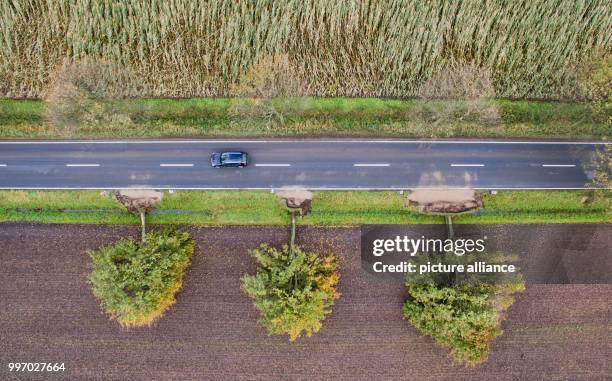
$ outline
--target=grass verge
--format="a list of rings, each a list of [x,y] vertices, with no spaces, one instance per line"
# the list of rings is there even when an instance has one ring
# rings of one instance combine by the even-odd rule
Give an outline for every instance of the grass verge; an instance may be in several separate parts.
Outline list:
[[[291,223],[288,214],[276,196],[266,191],[181,191],[171,194],[166,193],[158,209],[147,217],[148,222],[154,224],[192,224],[216,226],[223,225],[283,225]],[[610,197],[600,198],[588,206],[581,203],[585,191],[500,191],[497,195],[484,194],[485,208],[473,215],[460,215],[452,220],[458,223],[612,223],[612,202]],[[96,191],[0,191],[0,221],[22,221],[48,223],[78,223],[139,224],[139,218],[128,213],[107,194]],[[314,197],[312,214],[298,220],[298,224],[330,226],[346,226],[364,224],[392,224],[439,223],[442,217],[426,216],[404,207],[405,196],[394,192],[318,192]]]
[[[460,114],[448,115],[449,103],[444,101],[398,100],[370,98],[302,98],[273,100],[274,107],[283,115],[282,119],[259,116],[235,115],[232,111],[235,99],[221,98],[127,100],[114,103],[113,108],[118,113],[129,116],[130,123],[89,123],[66,129],[56,128],[45,121],[45,102],[26,100],[0,100],[0,138],[119,138],[174,137],[308,137],[326,136],[347,137],[420,137],[426,138],[475,137],[498,138],[568,138],[605,139],[611,135],[611,128],[605,117],[596,116],[588,104],[529,101],[497,100],[493,103],[500,115],[500,121],[493,123]],[[462,110],[456,104],[451,108]]]

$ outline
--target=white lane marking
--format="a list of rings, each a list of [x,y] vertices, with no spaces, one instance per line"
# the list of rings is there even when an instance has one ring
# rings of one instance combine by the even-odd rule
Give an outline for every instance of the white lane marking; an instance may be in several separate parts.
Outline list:
[[[302,140],[123,140],[109,141],[93,140],[71,141],[0,141],[0,145],[7,144],[167,144],[186,143],[190,144],[229,143],[382,143],[405,144],[427,144],[431,143],[442,144],[536,144],[569,145],[610,145],[612,142],[592,141],[504,141],[494,140],[490,141],[484,140],[357,140],[353,139],[341,140],[327,140],[306,139]]]
[[[290,164],[255,164],[256,167],[289,167],[292,165]]]
[[[66,164],[66,167],[98,167],[101,165],[99,164]]]
[[[385,163],[370,163],[372,164],[364,163],[357,163],[352,165],[355,167],[389,167],[390,165],[391,164]]]
[[[195,165],[191,163],[163,163],[159,165],[161,166],[159,167],[192,167]]]
[[[0,164],[0,167],[5,167],[8,165],[6,164]]]
[[[571,164],[542,164],[542,167],[574,167],[577,165]]]
[[[484,164],[452,164],[449,166],[454,167],[483,167],[486,165]]]

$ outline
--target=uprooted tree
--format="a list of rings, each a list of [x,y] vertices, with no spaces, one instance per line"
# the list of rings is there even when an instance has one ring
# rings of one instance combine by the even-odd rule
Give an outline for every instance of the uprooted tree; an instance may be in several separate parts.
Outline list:
[[[595,152],[594,156],[594,161],[595,165],[592,184],[594,187],[606,189],[611,187],[612,183],[611,181],[612,175],[612,145],[606,144]]]
[[[487,358],[491,340],[501,334],[500,323],[504,315],[504,311],[515,301],[512,295],[525,289],[522,277],[516,274],[492,274],[487,276],[471,274],[466,278],[465,273],[455,272],[448,273],[435,273],[419,277],[408,274],[406,280],[409,296],[403,307],[404,316],[422,333],[433,337],[439,344],[451,348],[451,353],[456,361],[471,365],[482,362]],[[406,206],[416,207],[419,212],[431,215],[440,215],[445,217],[449,240],[454,238],[452,216],[476,211],[484,206],[482,198],[474,189],[418,189],[409,195]],[[441,253],[418,253],[415,257],[415,266],[421,263],[444,263],[453,265],[460,264],[465,265],[485,260],[491,264],[502,264],[511,259],[507,256],[496,254],[477,253],[463,256],[443,252]]]
[[[281,125],[285,123],[283,111],[293,109],[299,109],[309,102],[300,96],[307,92],[307,86],[297,67],[292,63],[287,54],[276,54],[262,57],[252,64],[249,69],[241,74],[238,82],[231,87],[230,93],[233,97],[230,103],[229,111],[230,115],[239,116],[262,117],[276,121]]]
[[[242,289],[254,300],[254,304],[261,314],[259,321],[272,334],[287,334],[292,342],[304,332],[308,337],[319,330],[326,314],[330,313],[335,300],[340,296],[336,288],[339,278],[335,255],[320,256],[314,253],[307,253],[295,244],[296,226],[296,215],[298,211],[302,218],[310,212],[313,193],[301,188],[284,188],[275,192],[278,197],[282,199],[291,216],[292,223],[290,245],[285,245],[279,250],[264,244],[249,253],[258,263],[257,275],[247,275],[242,278]]]
[[[591,160],[585,165],[585,170],[593,175],[591,181],[584,185],[587,189],[584,201],[586,203],[590,203],[599,198],[608,198],[609,200],[610,194],[609,189],[612,188],[612,145],[607,144],[596,149]]]
[[[127,238],[89,253],[93,263],[93,269],[89,279],[94,294],[100,301],[102,308],[112,319],[116,320],[125,328],[150,325],[164,313],[175,301],[175,296],[182,286],[184,272],[190,263],[195,244],[186,232],[167,230],[162,232],[148,232],[142,241]]]
[[[434,102],[427,102],[429,112],[424,113],[425,121],[433,124],[448,123],[458,121],[474,121],[491,125],[497,125],[501,122],[500,112],[494,101],[496,93],[491,76],[490,70],[479,66],[474,63],[451,60],[418,89],[419,98]]]
[[[457,362],[472,365],[485,361],[488,355],[491,341],[502,334],[500,326],[506,311],[514,302],[514,294],[524,290],[524,281],[520,274],[493,273],[489,274],[467,274],[463,272],[450,272],[411,276],[407,276],[406,281],[409,297],[404,304],[403,312],[406,319],[412,323],[423,334],[431,336],[441,345],[450,348],[452,356]],[[486,259],[487,264],[506,264],[514,259],[506,255],[478,253],[462,256],[451,253],[417,253],[415,264],[442,261],[447,264],[461,264],[465,266]]]
[[[50,74],[50,82],[45,92],[44,97],[47,102],[45,114],[48,123],[62,135],[70,136],[77,130],[87,130],[101,128],[107,133],[114,131],[120,132],[133,125],[133,116],[140,110],[138,105],[135,109],[130,109],[119,101],[125,98],[139,97],[147,91],[136,74],[123,65],[106,61],[98,58],[86,57],[74,62],[67,61]]]
[[[141,227],[141,236],[143,242],[145,240],[146,230],[146,214],[154,209],[156,205],[160,202],[163,196],[163,192],[149,189],[127,189],[125,190],[117,190],[113,192],[114,198],[126,208],[131,213],[140,215]]]
[[[294,246],[296,231],[296,223],[295,214],[299,211],[301,217],[303,217],[311,212],[311,204],[313,196],[313,193],[303,188],[283,188],[275,192],[278,197],[284,200],[286,208],[290,211],[292,224],[290,246],[290,254],[292,251]]]
[[[340,295],[336,288],[339,280],[336,258],[332,255],[321,256],[314,253],[308,253],[296,246],[292,250],[286,245],[279,250],[264,244],[260,248],[250,251],[250,255],[258,262],[257,274],[253,275],[245,275],[242,279],[242,290],[252,298],[256,307],[261,312],[259,322],[268,330],[269,334],[287,334],[290,340],[294,341],[303,333],[310,336],[319,330],[326,315],[330,313],[334,302]]]

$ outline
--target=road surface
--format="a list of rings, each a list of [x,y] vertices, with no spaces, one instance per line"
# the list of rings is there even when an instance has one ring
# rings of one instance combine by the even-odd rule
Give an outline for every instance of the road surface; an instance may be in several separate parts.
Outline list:
[[[313,189],[407,189],[422,187],[469,187],[480,189],[582,189],[592,176],[589,169],[595,150],[603,148],[606,143],[584,142],[437,141],[415,140],[172,140],[146,141],[0,141],[0,189],[103,189],[132,187],[166,189],[267,189],[288,186],[301,186]],[[231,168],[215,169],[211,167],[209,158],[212,151],[241,150],[249,153],[250,165],[243,169]]]

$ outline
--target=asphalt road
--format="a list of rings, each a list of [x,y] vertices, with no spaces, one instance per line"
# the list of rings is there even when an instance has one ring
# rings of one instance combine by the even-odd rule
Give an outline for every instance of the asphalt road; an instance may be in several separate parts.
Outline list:
[[[610,143],[564,142],[454,141],[362,140],[189,140],[163,140],[159,141],[94,141],[42,142],[8,141],[0,142],[0,188],[11,189],[96,188],[117,188],[134,187],[167,189],[201,189],[220,188],[267,189],[288,186],[302,186],[313,189],[401,189],[423,187],[471,187],[481,189],[564,189],[583,188],[592,175],[588,169],[596,149],[600,149]],[[250,165],[243,169],[231,168],[215,169],[210,166],[210,154],[214,151],[241,150],[249,153]]]

